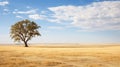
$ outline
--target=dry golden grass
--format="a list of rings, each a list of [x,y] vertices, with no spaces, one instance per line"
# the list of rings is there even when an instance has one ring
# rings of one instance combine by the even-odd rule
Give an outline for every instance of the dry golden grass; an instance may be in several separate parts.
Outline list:
[[[31,46],[27,48],[22,46],[8,45],[10,46],[0,46],[0,67],[120,67],[120,47],[119,45],[113,46],[108,45],[106,46],[70,46],[52,46]]]

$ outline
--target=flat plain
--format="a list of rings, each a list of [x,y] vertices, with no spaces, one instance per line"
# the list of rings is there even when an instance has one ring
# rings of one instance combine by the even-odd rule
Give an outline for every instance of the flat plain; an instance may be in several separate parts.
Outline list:
[[[30,45],[30,47],[25,47],[22,45],[1,45],[0,48],[0,67],[120,67],[120,44],[114,45],[91,45],[85,46],[77,45],[71,44],[73,45],[68,45],[68,43],[65,47],[65,44],[60,45],[47,45],[41,44],[43,45]]]

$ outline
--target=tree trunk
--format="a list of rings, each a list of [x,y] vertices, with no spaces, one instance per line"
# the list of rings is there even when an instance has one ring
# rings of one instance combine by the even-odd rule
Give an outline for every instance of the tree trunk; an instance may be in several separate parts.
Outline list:
[[[24,41],[25,47],[28,47],[28,45],[26,41]]]

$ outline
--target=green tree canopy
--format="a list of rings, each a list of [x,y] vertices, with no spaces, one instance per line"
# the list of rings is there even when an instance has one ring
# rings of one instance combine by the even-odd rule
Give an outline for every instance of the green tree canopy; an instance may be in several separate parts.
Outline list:
[[[38,30],[40,27],[41,26],[38,26],[34,21],[26,20],[28,19],[24,20],[18,22],[11,26],[11,30],[10,35],[13,40],[14,38],[14,41],[23,41],[25,45],[25,47],[29,47],[28,46],[27,42],[33,38],[33,37],[37,36],[41,36],[41,35]]]

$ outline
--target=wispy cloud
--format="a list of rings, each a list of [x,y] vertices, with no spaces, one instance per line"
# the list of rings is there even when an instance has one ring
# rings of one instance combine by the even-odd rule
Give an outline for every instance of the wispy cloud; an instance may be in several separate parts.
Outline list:
[[[26,8],[30,9],[31,7],[30,6],[26,6]]]
[[[27,16],[30,18],[36,20],[44,19],[44,15],[34,14],[30,15]]]
[[[13,11],[13,14],[35,14],[37,11],[37,9],[30,9],[32,10],[23,11],[19,11],[17,10]]]
[[[24,17],[18,15],[15,17],[19,18],[23,18]]]
[[[15,14],[17,18],[24,18],[22,17],[26,16],[31,19],[38,20],[44,19],[46,17],[44,15],[40,15],[37,11],[39,9],[30,9],[25,11],[21,11],[17,9],[16,8],[13,12],[13,14]],[[21,15],[23,16],[20,16]]]
[[[7,1],[2,1],[1,3],[0,1],[0,6],[4,6],[9,4],[9,2]]]
[[[6,9],[3,9],[3,11],[8,12],[10,10]]]
[[[63,27],[59,26],[49,26],[48,29],[52,29],[59,30],[65,29]]]
[[[83,30],[120,30],[120,6],[119,8],[120,4],[120,1],[104,1],[102,2],[95,2],[91,4],[84,6],[71,6],[73,5],[65,6],[49,7],[48,9],[52,12],[53,12],[51,16],[52,19],[49,19],[50,22],[55,22],[60,23],[69,22],[68,24],[72,25],[79,28]]]
[[[11,13],[10,10],[5,8],[4,10],[3,8],[3,14],[7,14]]]

